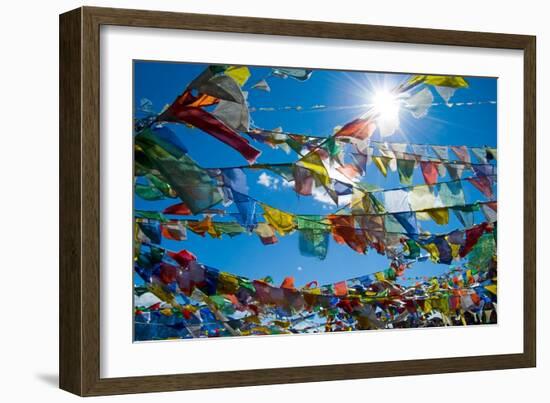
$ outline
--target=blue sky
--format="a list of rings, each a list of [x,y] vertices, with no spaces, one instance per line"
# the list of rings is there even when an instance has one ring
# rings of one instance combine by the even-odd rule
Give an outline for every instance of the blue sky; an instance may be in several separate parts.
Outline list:
[[[303,106],[304,111],[251,112],[251,120],[255,126],[267,129],[282,127],[284,131],[321,136],[331,135],[335,126],[343,125],[364,113],[366,109],[363,105],[370,102],[374,91],[383,87],[390,89],[404,80],[409,75],[380,73],[315,70],[309,80],[303,82],[289,78],[269,77],[270,67],[250,67],[251,77],[242,89],[248,92],[249,107],[266,107]],[[196,255],[202,263],[221,270],[253,278],[261,278],[271,274],[277,284],[286,276],[294,276],[297,287],[316,279],[322,284],[334,282],[386,269],[389,263],[387,259],[371,250],[367,255],[358,254],[345,245],[338,245],[331,239],[326,260],[301,256],[298,247],[298,233],[279,238],[278,244],[263,246],[256,235],[241,235],[233,238],[213,239],[208,236],[203,238],[188,231],[188,240],[181,242],[163,240],[163,246],[173,250],[188,249]],[[442,145],[497,146],[497,104],[484,103],[479,105],[449,107],[444,105],[432,107],[426,117],[416,120],[406,111],[400,111],[401,129],[384,141],[437,144]],[[134,101],[137,108],[143,98],[150,99],[156,112],[171,103],[207,65],[198,64],[134,61]],[[263,180],[259,181],[260,172],[246,171],[251,196],[283,210],[295,213],[326,214],[336,210],[335,206],[308,196],[297,196],[293,189],[283,186],[282,179],[266,170]],[[171,128],[189,149],[189,155],[202,167],[225,167],[247,165],[242,156],[232,149],[199,130],[176,124],[169,124]],[[497,78],[468,78],[469,88],[457,91],[450,102],[497,101]],[[252,145],[262,151],[258,163],[294,162],[297,158],[296,154],[274,149],[252,140]],[[397,172],[390,172],[386,179],[371,164],[363,181],[387,188],[400,187]],[[449,266],[423,262],[415,265],[406,275],[411,276],[435,275],[448,270]],[[161,210],[166,206],[174,204],[174,200],[150,202],[135,197],[135,209]],[[446,232],[462,226],[452,215],[448,225],[444,226],[422,222],[423,228],[435,232]],[[272,92],[265,92],[249,88],[266,77]],[[357,106],[348,108],[308,111],[307,107],[319,104],[330,106]],[[486,200],[477,191],[466,195],[467,201]],[[424,184],[419,168],[416,168],[412,184]],[[377,130],[371,138],[381,140]],[[434,94],[434,102],[441,102],[441,98]],[[265,174],[279,181],[267,180]],[[482,220],[481,215],[475,218],[477,223]]]

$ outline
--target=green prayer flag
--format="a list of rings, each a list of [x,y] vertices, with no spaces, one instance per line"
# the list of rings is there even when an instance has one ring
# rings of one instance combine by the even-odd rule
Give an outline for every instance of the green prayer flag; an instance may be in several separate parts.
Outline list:
[[[416,162],[414,159],[409,160],[401,159],[397,159],[397,168],[399,175],[400,182],[405,185],[412,185],[412,178]]]

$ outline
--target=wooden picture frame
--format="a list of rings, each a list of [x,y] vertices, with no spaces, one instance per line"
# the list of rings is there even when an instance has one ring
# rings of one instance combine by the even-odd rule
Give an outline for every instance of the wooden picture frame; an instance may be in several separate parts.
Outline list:
[[[83,7],[60,15],[60,319],[60,388],[78,395],[86,396],[291,383],[441,373],[533,367],[536,362],[536,297],[535,293],[536,249],[536,76],[536,42],[534,36],[364,25],[164,12]],[[475,47],[522,50],[524,54],[524,242],[523,294],[524,314],[523,354],[515,354],[317,366],[115,378],[100,378],[99,252],[100,158],[99,136],[100,46],[100,29],[101,25],[109,25],[290,36]]]

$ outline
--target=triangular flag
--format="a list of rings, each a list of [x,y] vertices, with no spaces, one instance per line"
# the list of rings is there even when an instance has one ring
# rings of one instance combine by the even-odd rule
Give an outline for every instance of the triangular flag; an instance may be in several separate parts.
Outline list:
[[[412,185],[412,178],[416,162],[414,159],[410,160],[398,159],[397,162],[397,168],[399,175],[400,182],[405,185]]]
[[[384,176],[387,176],[387,169],[389,164],[392,159],[388,157],[382,156],[374,156],[373,155],[372,160],[377,167]]]
[[[449,220],[449,213],[447,208],[436,208],[434,209],[430,209],[426,211],[433,220],[435,222],[440,225],[444,225],[448,224]]]
[[[459,159],[464,162],[469,163],[471,162],[470,156],[468,150],[469,149],[465,146],[451,146],[452,151],[456,154]]]
[[[439,159],[443,160],[447,160],[449,159],[448,150],[448,146],[442,146],[432,145],[431,147],[432,149]]]
[[[485,176],[479,176],[481,177],[468,178],[467,180],[473,185],[488,198],[493,198],[493,194],[491,181]]]
[[[487,158],[487,153],[485,148],[484,148],[475,147],[470,149],[471,151],[479,162],[483,164],[487,164],[488,163]]]
[[[252,86],[253,89],[261,90],[266,92],[270,92],[271,90],[266,80],[264,79],[261,80]]]
[[[421,161],[420,163],[423,176],[426,184],[431,185],[437,183],[437,179],[438,175],[437,166],[442,164],[436,164],[435,162],[427,161]]]
[[[466,165],[462,164],[447,163],[445,164],[444,164],[450,176],[453,180],[460,180],[462,176],[463,171]]]

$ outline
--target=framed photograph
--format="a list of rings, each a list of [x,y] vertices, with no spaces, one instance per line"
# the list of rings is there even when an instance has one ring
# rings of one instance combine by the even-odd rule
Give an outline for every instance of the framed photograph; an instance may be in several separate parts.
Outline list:
[[[533,36],[81,7],[60,16],[60,388],[83,396],[532,367],[536,361],[535,241],[536,237],[535,40]]]

